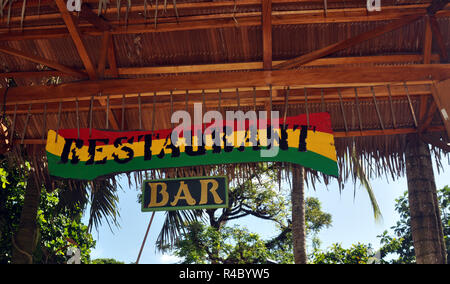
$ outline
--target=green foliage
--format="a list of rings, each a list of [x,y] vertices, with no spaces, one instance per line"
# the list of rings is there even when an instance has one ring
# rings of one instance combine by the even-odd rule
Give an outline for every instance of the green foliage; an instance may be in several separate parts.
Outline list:
[[[383,234],[378,236],[382,245],[381,250],[380,249],[382,258],[389,258],[390,260],[384,262],[389,263],[415,263],[415,256],[410,225],[410,220],[409,205],[406,191],[400,198],[396,199],[396,203],[395,210],[400,214],[400,219],[395,226],[391,227],[393,231],[393,236],[389,235],[387,231],[384,231]],[[446,244],[447,252],[447,259],[449,259],[450,253],[450,186],[445,186],[445,187],[437,191],[439,206],[440,206],[441,218],[443,226],[444,240]]]
[[[47,193],[46,189],[42,189],[37,218],[38,230],[36,250],[33,255],[33,263],[65,263],[68,257],[65,255],[67,251],[67,246],[75,246],[67,241],[69,239],[76,243],[81,252],[81,259],[82,263],[88,263],[90,250],[91,248],[95,247],[95,242],[88,231],[88,227],[81,223],[81,218],[82,208],[76,206],[70,210],[64,207],[59,206],[60,196],[60,190],[57,189],[51,193]],[[28,171],[27,167],[10,167],[4,160],[1,164],[0,177],[4,186],[0,191],[0,263],[10,263],[11,259],[12,245],[12,237],[18,227],[24,199],[26,185],[25,181],[28,176]]]
[[[222,227],[219,231],[218,229],[196,222],[188,225],[187,230],[182,239],[176,244],[175,255],[184,259],[183,264],[203,264],[207,263],[234,264],[254,264],[267,263],[267,259],[274,259],[280,257],[271,252],[266,246],[264,241],[257,234],[249,232],[246,228],[241,228],[237,226],[229,227]]]
[[[324,252],[317,250],[310,256],[310,263],[317,264],[367,264],[370,258],[374,256],[371,249],[370,245],[366,245],[359,243],[353,244],[349,249],[345,249],[339,244],[333,244],[328,251]]]
[[[245,183],[230,189],[230,207],[218,212],[214,210],[199,211],[195,214],[189,215],[190,218],[179,224],[184,230],[173,247],[173,253],[179,257],[183,258],[183,263],[194,263],[198,264],[211,263],[238,264],[246,263],[250,264],[265,263],[272,261],[279,263],[293,263],[293,256],[291,218],[289,195],[275,189],[276,176],[272,171],[254,180],[249,180]],[[322,211],[320,201],[316,198],[309,197],[305,201],[305,207],[307,234],[314,237],[322,229],[331,226],[331,215]],[[264,240],[257,234],[251,232],[246,228],[236,226],[227,226],[228,221],[242,218],[250,215],[259,218],[273,221],[279,230],[279,234],[272,239]],[[207,218],[195,219],[196,215],[201,214]]]
[[[98,258],[100,259],[95,259],[90,262],[90,264],[125,264],[124,262],[118,261],[114,259],[110,258]]]
[[[383,264],[408,264],[415,263],[415,256],[410,225],[410,220],[409,205],[406,191],[401,197],[396,200],[395,210],[399,213],[400,217],[395,226],[391,227],[394,235],[390,235],[387,230],[378,236],[381,245],[379,262]],[[334,244],[326,251],[320,251],[317,247],[309,257],[311,263],[345,264],[366,263],[369,259],[375,256],[371,249],[371,245],[358,244],[352,245],[349,249],[345,249],[339,244]],[[443,226],[444,239],[447,249],[447,260],[450,255],[450,187],[446,186],[437,192]]]

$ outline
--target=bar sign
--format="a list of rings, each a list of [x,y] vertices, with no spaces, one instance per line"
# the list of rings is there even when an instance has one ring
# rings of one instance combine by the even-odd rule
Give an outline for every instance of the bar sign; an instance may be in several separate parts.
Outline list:
[[[216,176],[214,177],[195,177],[157,180],[144,180],[142,190],[142,210],[143,212],[152,211],[186,210],[189,209],[207,209],[228,207],[228,181],[226,176]]]

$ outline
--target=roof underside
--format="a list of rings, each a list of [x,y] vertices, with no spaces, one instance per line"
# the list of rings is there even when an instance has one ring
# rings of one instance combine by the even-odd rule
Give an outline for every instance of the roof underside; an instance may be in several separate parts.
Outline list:
[[[164,11],[164,1],[160,1],[157,13],[153,1],[148,2],[146,19],[143,0],[133,0],[127,15],[127,1],[123,1],[118,18],[116,0],[111,2],[101,16],[97,16],[98,0],[83,1],[93,14],[74,14],[73,18],[88,57],[80,55],[80,45],[74,38],[54,1],[44,0],[27,0],[22,26],[22,1],[13,2],[8,24],[8,4],[3,10],[3,18],[0,22],[0,46],[53,62],[84,74],[81,78],[22,56],[13,56],[0,50],[0,76],[3,90],[12,80],[19,87],[28,87],[77,84],[81,81],[138,78],[163,78],[170,75],[209,74],[228,72],[260,71],[265,60],[264,35],[261,1],[252,0],[220,1],[206,1],[176,0],[176,11],[172,1],[167,1],[167,11]],[[446,140],[443,122],[435,106],[429,82],[408,82],[407,90],[400,82],[392,84],[390,94],[385,84],[373,84],[373,93],[370,84],[346,86],[311,87],[306,89],[307,101],[304,86],[289,86],[289,114],[330,111],[338,155],[344,170],[342,158],[355,142],[360,156],[384,157],[392,160],[392,168],[403,172],[403,152],[406,134],[416,133],[420,125],[425,124],[431,136]],[[323,0],[272,0],[271,57],[273,66],[293,58],[308,54],[336,43],[387,25],[407,15],[425,13],[431,1],[382,0],[381,12],[367,12],[365,1],[329,0],[325,11]],[[144,129],[151,129],[154,118],[157,129],[170,128],[170,109],[186,109],[186,90],[174,90],[172,106],[170,102],[169,89],[157,92],[156,97],[149,91],[143,91],[140,112],[136,92],[112,94],[109,104],[112,112],[106,115],[105,94],[93,101],[92,120],[90,125],[90,97],[98,94],[86,94],[75,103],[76,96],[61,97],[62,114],[58,117],[59,101],[53,100],[30,101],[28,97],[21,102],[16,96],[12,101],[13,88],[4,96],[5,110],[10,126],[14,118],[14,134],[16,141],[26,144],[44,144],[47,129],[89,127],[105,129],[107,119],[114,117],[116,123],[108,121],[109,128],[119,130],[139,129],[140,120]],[[345,67],[408,66],[432,63],[443,66],[445,54],[450,51],[450,10],[443,9],[434,15],[442,40],[433,37],[431,48],[425,53],[427,19],[421,17],[398,28],[320,57],[295,68],[309,70]],[[270,93],[268,85],[239,87],[240,106],[267,110]],[[231,85],[221,89],[221,103],[224,108],[237,109],[236,85]],[[273,86],[273,108],[283,112],[287,85]],[[208,109],[217,108],[219,91],[212,88],[206,91],[205,105]],[[191,112],[193,103],[204,101],[200,88],[190,88],[187,103]],[[87,78],[86,57],[96,69],[103,64],[106,69],[96,78]],[[106,33],[112,37],[112,44],[105,44]],[[370,172],[370,160],[365,160],[366,167]],[[153,102],[159,104],[153,114]],[[430,53],[429,62],[424,62],[426,55]]]

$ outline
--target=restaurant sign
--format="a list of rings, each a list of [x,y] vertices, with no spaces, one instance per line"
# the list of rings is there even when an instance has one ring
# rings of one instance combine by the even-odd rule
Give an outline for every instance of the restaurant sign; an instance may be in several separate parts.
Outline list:
[[[285,118],[269,119],[263,117],[247,119],[216,119],[212,121],[201,121],[183,128],[181,124],[171,129],[152,131],[116,131],[92,129],[88,128],[49,130],[46,147],[49,174],[56,177],[85,180],[92,180],[101,176],[134,171],[155,169],[236,163],[273,162],[286,162],[298,164],[321,172],[328,175],[338,176],[337,161],[330,116],[328,113],[310,113],[308,116],[304,114]]]

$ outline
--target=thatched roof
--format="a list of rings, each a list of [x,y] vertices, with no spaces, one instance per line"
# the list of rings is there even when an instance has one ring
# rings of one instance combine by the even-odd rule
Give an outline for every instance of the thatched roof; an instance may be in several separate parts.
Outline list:
[[[217,108],[219,97],[223,108],[237,109],[236,88],[239,93],[239,106],[267,110],[272,87],[274,110],[284,111],[286,88],[290,87],[288,112],[293,114],[326,111],[331,114],[337,152],[343,180],[350,176],[345,157],[355,148],[369,175],[374,177],[387,173],[393,176],[404,173],[404,152],[407,134],[427,133],[437,141],[446,141],[444,122],[434,104],[432,85],[437,81],[450,78],[450,67],[446,63],[450,46],[450,11],[445,5],[447,1],[433,1],[383,0],[380,12],[367,12],[365,1],[313,0],[272,0],[269,30],[261,1],[251,0],[222,1],[159,1],[158,11],[153,1],[135,0],[122,3],[118,14],[116,0],[106,4],[107,9],[98,15],[99,0],[85,0],[82,12],[71,15],[61,10],[62,1],[34,0],[12,2],[9,12],[9,1],[1,0],[5,4],[0,22],[0,77],[8,80],[2,80],[4,123],[9,136],[14,123],[14,145],[33,145],[42,152],[47,129],[87,127],[131,130],[140,128],[151,129],[154,122],[156,129],[170,128],[171,109],[184,109],[188,90],[188,107],[191,111],[194,102],[203,102],[202,90],[206,95],[203,101],[208,109]],[[282,69],[285,61],[300,56],[307,60],[286,71],[262,71],[266,65]],[[230,80],[222,80],[227,73],[243,74],[240,82],[231,75]],[[235,167],[223,165],[222,170],[233,176]],[[336,42],[342,43],[342,48],[325,50]],[[352,43],[346,39],[356,39],[360,34],[366,39]],[[108,95],[111,112],[106,115],[106,99]],[[198,174],[192,169],[185,169],[185,175]],[[325,51],[324,55],[314,56],[317,50]],[[370,32],[384,30],[376,37]],[[264,47],[269,38],[271,49]],[[373,71],[377,76],[363,76]],[[279,74],[288,74],[286,81]],[[158,106],[153,114],[153,102]],[[137,92],[142,97],[139,105]]]

